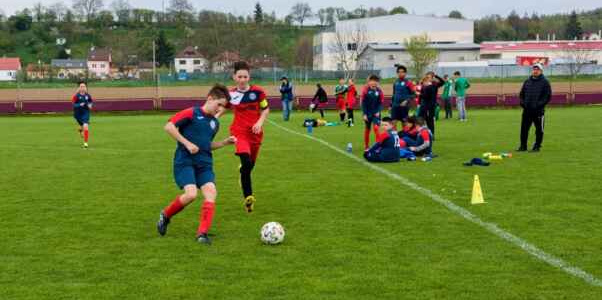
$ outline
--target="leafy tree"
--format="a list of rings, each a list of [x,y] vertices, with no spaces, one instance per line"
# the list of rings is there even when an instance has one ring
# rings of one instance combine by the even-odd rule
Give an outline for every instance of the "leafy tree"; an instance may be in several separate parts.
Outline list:
[[[406,50],[410,55],[412,60],[411,64],[411,68],[415,73],[417,77],[422,76],[427,67],[428,67],[437,60],[438,55],[438,51],[430,46],[430,41],[429,37],[425,34],[420,36],[414,36],[408,39],[404,42]]]
[[[254,15],[254,20],[256,24],[262,24],[264,20],[264,15],[262,7],[260,3],[258,1],[255,6]]]
[[[169,66],[173,60],[175,55],[174,47],[167,40],[165,36],[165,32],[161,30],[157,39],[156,40],[156,56],[159,66]]]
[[[566,29],[566,37],[569,39],[579,39],[581,38],[583,34],[583,30],[581,26],[581,24],[578,18],[577,14],[575,10],[573,10],[569,17],[568,24],[567,22]]]
[[[450,18],[459,19],[463,19],[465,18],[461,12],[457,10],[453,10],[449,13],[448,17]]]
[[[407,9],[402,6],[398,6],[391,9],[392,10],[388,13],[391,15],[398,14],[408,14],[408,13]]]
[[[300,2],[295,4],[292,8],[290,13],[292,20],[300,24],[300,26],[303,26],[304,22],[312,17],[312,10],[309,4]]]

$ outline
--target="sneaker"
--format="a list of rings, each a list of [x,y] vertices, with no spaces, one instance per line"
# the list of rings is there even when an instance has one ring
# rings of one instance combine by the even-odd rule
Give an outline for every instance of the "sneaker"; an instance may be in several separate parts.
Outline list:
[[[255,197],[252,194],[244,199],[244,207],[247,213],[251,213],[252,212],[254,208],[254,204],[256,201]]]
[[[197,242],[203,244],[210,245],[212,241],[211,240],[208,235],[209,234],[204,233],[203,234],[199,234],[196,239],[197,239]]]
[[[83,143],[83,148],[88,148],[88,143],[86,142]]]
[[[158,233],[162,236],[164,236],[166,234],[168,225],[170,223],[170,219],[166,216],[165,215],[163,211],[162,213],[161,211],[159,220],[157,223],[157,227]]]
[[[525,146],[521,146],[515,151],[519,152],[523,152],[527,151],[527,147]]]
[[[528,152],[540,152],[540,148],[542,147],[539,146],[534,146],[531,151]]]

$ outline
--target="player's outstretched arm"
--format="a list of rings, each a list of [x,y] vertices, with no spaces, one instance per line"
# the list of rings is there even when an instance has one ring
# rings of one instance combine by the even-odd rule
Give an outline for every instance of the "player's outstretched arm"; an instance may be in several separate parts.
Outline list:
[[[199,150],[198,146],[197,146],[191,142],[183,136],[181,134],[177,128],[173,123],[169,122],[168,121],[164,128],[167,133],[173,138],[177,141],[179,142],[186,147],[191,154],[196,154]]]
[[[225,146],[235,144],[237,140],[236,137],[232,136],[230,136],[222,141],[214,142],[211,143],[211,148],[212,150],[216,150]]]

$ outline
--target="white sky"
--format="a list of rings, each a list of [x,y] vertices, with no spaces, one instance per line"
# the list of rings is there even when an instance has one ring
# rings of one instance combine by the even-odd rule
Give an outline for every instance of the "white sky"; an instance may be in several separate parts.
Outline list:
[[[537,1],[509,0],[502,1],[496,0],[442,0],[420,1],[403,1],[381,0],[374,3],[387,9],[400,5],[405,7],[410,13],[425,14],[447,15],[451,10],[458,9],[468,18],[477,18],[485,15],[498,14],[506,17],[513,8],[521,15],[526,12],[530,14],[536,12],[540,14],[560,13],[567,13],[573,10],[587,10],[602,6],[602,0],[541,0]],[[252,12],[256,1],[230,0],[213,1],[201,0],[190,0],[197,10],[206,9],[228,12],[245,15]],[[0,0],[0,9],[7,14],[12,14],[17,10],[33,7],[34,4],[39,2],[45,5],[50,5],[61,0]],[[366,6],[367,0],[301,0],[310,4],[314,12],[320,8],[330,6],[340,6],[350,10],[362,5]],[[276,11],[279,16],[283,16],[290,12],[290,8],[296,1],[267,0],[260,1],[266,12]],[[163,2],[168,6],[169,0],[128,0],[133,7],[142,7],[160,10]],[[103,0],[105,7],[110,8],[111,0]],[[71,0],[63,0],[67,6],[71,6]]]

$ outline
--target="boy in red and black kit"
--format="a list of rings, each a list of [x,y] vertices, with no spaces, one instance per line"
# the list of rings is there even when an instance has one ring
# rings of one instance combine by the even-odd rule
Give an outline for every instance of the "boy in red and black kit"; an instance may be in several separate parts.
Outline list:
[[[363,88],[360,100],[363,114],[363,119],[365,123],[364,140],[365,151],[369,150],[370,142],[370,130],[373,129],[376,137],[378,136],[378,133],[381,115],[382,107],[384,100],[384,94],[379,86],[380,78],[376,75],[369,75],[367,85]]]
[[[256,201],[252,188],[251,173],[256,163],[263,137],[263,125],[269,114],[269,108],[266,94],[262,88],[255,85],[250,85],[250,66],[244,61],[234,63],[234,73],[233,78],[237,86],[229,91],[231,98],[228,105],[234,112],[234,119],[230,127],[231,134],[237,138],[235,154],[240,157],[240,182],[242,187],[244,207],[248,213],[252,212]]]
[[[350,78],[348,81],[348,89],[346,97],[347,117],[347,123],[348,127],[350,127],[354,126],[354,108],[357,96],[357,90],[354,84],[354,80]]]

